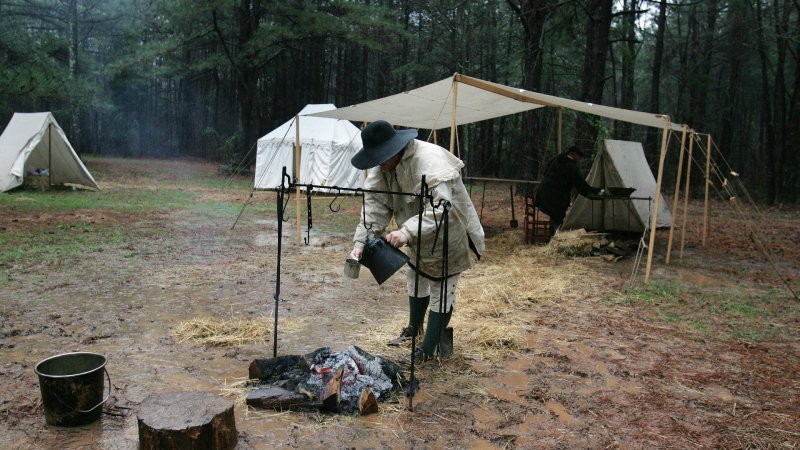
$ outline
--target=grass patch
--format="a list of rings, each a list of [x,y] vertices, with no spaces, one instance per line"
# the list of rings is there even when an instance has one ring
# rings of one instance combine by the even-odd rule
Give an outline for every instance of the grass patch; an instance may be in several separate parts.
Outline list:
[[[610,296],[605,300],[617,305],[641,308],[650,311],[649,317],[655,321],[672,325],[701,335],[706,338],[715,337],[726,339],[758,341],[800,338],[800,332],[786,321],[800,313],[800,305],[772,287],[758,285],[727,287],[694,285],[674,280],[658,280],[647,286],[639,287]]]

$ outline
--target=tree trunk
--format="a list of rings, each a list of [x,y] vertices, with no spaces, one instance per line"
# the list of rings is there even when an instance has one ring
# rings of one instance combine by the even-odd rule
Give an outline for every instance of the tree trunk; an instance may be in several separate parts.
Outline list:
[[[636,23],[638,4],[638,0],[626,0],[624,4],[625,10],[625,14],[623,17],[623,27],[624,47],[622,53],[622,65],[620,99],[620,107],[627,109],[635,109],[635,82],[636,38]],[[632,127],[630,123],[624,122],[617,122],[617,136],[622,140],[630,140],[632,136]]]
[[[721,152],[725,155],[728,161],[734,168],[740,163],[739,158],[740,147],[733,148],[733,143],[739,141],[735,139],[741,125],[737,121],[737,112],[743,64],[743,42],[739,37],[744,36],[745,18],[739,2],[734,0],[731,5],[729,16],[730,30],[729,28],[728,51],[729,75],[725,90],[722,107],[722,120],[721,135],[719,139]]]
[[[78,93],[77,84],[78,86],[78,49],[79,45],[78,36],[78,5],[77,0],[69,0],[68,22],[69,34],[69,76],[72,86],[70,97],[70,137],[75,147],[83,147],[81,140],[80,127],[80,117]]]
[[[769,77],[769,59],[763,30],[764,26],[762,0],[756,0],[755,7],[757,46],[759,55],[761,82],[761,114],[759,140],[759,146],[763,149],[766,159],[766,197],[769,202],[774,202],[776,194],[776,151],[780,151],[775,146],[772,116],[772,110]]]
[[[609,35],[612,18],[612,0],[590,0],[588,7],[588,17],[586,31],[586,47],[582,78],[582,83],[580,99],[587,102],[601,104],[602,102],[605,77],[605,66],[609,43]],[[576,134],[576,141],[579,146],[594,148],[598,134],[597,128],[588,119],[585,114],[580,114],[578,118]]]
[[[542,59],[544,51],[545,33],[545,25],[559,3],[555,0],[525,0],[519,1],[507,0],[508,5],[513,9],[523,28],[523,88],[532,91],[541,91],[542,67]],[[535,143],[537,136],[542,135],[532,112],[522,113],[522,124],[519,139],[520,144],[531,147],[520,149],[525,153],[536,153]],[[536,173],[538,167],[532,167],[530,173]],[[531,158],[536,162],[537,158]]]
[[[651,74],[650,97],[650,112],[655,114],[660,113],[660,106],[661,74],[662,70],[666,24],[667,0],[660,0],[659,13],[657,20],[657,29]],[[647,138],[645,148],[645,153],[648,161],[655,161],[656,157],[660,149],[658,142],[659,131],[655,130],[648,130]]]

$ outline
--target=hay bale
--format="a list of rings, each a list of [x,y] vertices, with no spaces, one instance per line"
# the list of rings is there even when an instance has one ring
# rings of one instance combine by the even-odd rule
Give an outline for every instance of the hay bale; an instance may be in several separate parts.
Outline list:
[[[566,256],[590,256],[594,243],[601,238],[601,235],[587,233],[586,230],[581,228],[581,229],[564,232],[559,232],[553,236],[547,246],[551,252],[560,254]]]
[[[26,174],[23,179],[23,186],[40,191],[44,191],[49,190],[50,186],[50,178],[48,175],[44,175]]]

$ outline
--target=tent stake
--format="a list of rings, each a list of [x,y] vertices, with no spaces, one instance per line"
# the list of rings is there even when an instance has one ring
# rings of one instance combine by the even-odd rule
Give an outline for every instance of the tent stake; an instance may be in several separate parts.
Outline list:
[[[684,252],[686,224],[688,212],[688,201],[690,190],[690,185],[693,151],[693,144],[695,135],[694,130],[692,130],[689,143],[688,154],[687,169],[685,185],[684,204],[681,231],[681,242],[679,255],[682,261]]]
[[[665,264],[669,265],[673,241],[675,220],[680,194],[680,180],[681,182],[683,164],[685,147],[685,143],[687,132],[687,125],[684,124],[682,129],[681,142],[677,172],[673,197],[673,204],[672,208],[673,220],[671,221],[666,255]]]
[[[655,196],[653,212],[651,219],[651,223],[648,250],[648,255],[646,264],[645,283],[649,284],[650,275],[652,264],[652,259],[654,251],[655,235],[657,224],[658,213],[660,204],[661,190],[663,175],[663,169],[667,148],[667,139],[670,126],[670,121],[669,116],[664,116],[664,126],[662,132],[662,139],[657,178],[657,182]]]

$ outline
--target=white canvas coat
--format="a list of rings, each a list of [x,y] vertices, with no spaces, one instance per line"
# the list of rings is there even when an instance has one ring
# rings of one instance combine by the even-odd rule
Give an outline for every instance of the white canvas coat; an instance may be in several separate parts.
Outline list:
[[[369,169],[363,189],[409,193],[419,193],[423,174],[433,197],[433,205],[438,205],[440,200],[448,200],[452,205],[449,215],[448,231],[449,239],[447,276],[454,275],[471,267],[470,240],[478,257],[485,249],[484,232],[470,197],[461,179],[460,171],[464,163],[444,149],[434,144],[413,139],[407,146],[400,161],[392,172],[383,172],[377,167]],[[422,220],[421,235],[418,236],[419,208],[417,197],[393,194],[365,193],[361,222],[355,231],[354,240],[356,247],[362,247],[370,232],[380,237],[384,234],[393,217],[399,228],[409,239],[405,251],[415,264],[417,241],[421,238],[420,272],[431,278],[442,277],[443,247],[443,227],[439,232],[436,247],[432,249],[437,229],[436,222],[441,222],[443,213],[441,206],[435,210],[430,204],[426,205]]]

